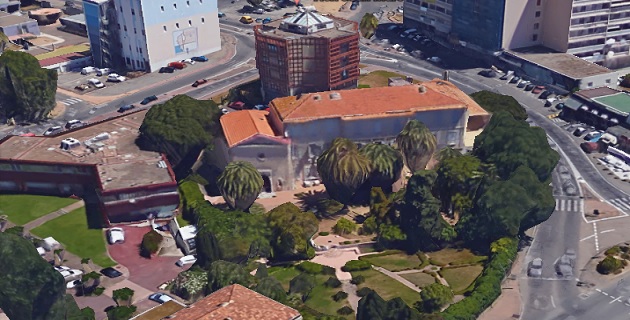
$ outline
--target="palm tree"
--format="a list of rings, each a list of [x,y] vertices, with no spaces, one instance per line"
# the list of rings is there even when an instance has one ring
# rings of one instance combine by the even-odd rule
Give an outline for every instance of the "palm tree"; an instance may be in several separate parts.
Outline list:
[[[366,145],[359,150],[359,153],[365,156],[370,162],[372,167],[372,171],[370,175],[369,180],[371,187],[380,187],[385,193],[390,193],[392,188],[392,184],[396,182],[400,177],[403,166],[403,159],[401,153],[393,148],[387,145],[379,143],[372,143]]]
[[[356,191],[368,178],[371,171],[371,164],[367,157],[359,153],[358,149],[355,143],[348,139],[344,138],[338,138],[333,141],[331,146],[320,155],[317,160],[317,170],[330,197],[346,205],[351,201],[353,196]]]
[[[437,147],[437,142],[436,138],[424,124],[417,120],[410,120],[396,138],[396,143],[401,151],[405,161],[405,165],[413,172],[425,169]]]
[[[378,26],[378,18],[371,13],[366,13],[362,18],[360,22],[360,26],[359,27],[361,35],[366,38],[371,38]]]
[[[224,170],[219,176],[217,180],[217,185],[219,190],[229,207],[233,209],[246,211],[254,202],[260,193],[264,183],[261,175],[253,165],[248,162],[242,161],[236,161],[228,164]]]

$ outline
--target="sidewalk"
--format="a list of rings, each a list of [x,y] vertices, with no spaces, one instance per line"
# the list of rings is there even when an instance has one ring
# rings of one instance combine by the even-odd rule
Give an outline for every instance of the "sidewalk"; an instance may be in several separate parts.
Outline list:
[[[416,292],[420,292],[422,290],[409,281],[399,275],[395,273],[380,267],[372,266],[374,269],[386,275],[399,282],[408,287]]]
[[[83,199],[79,201],[74,203],[70,205],[53,212],[47,214],[28,223],[23,226],[25,231],[28,231],[41,225],[49,221],[75,210],[85,206]]]
[[[514,315],[520,315],[522,308],[519,283],[518,276],[511,280],[509,276],[501,283],[502,292],[500,296],[495,300],[493,304],[478,317],[479,320],[491,320],[514,319]],[[518,252],[518,256],[510,271],[511,274],[518,274],[522,267],[523,260],[525,259],[526,251]]]

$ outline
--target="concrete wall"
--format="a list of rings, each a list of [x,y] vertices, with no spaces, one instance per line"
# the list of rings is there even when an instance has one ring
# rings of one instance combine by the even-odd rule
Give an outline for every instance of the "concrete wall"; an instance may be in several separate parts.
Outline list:
[[[2,31],[5,35],[9,37],[25,33],[30,33],[34,35],[40,35],[40,31],[37,23],[34,19],[29,21],[9,26],[0,27],[0,31]]]
[[[43,67],[44,68],[52,70],[56,70],[59,72],[67,72],[79,69],[88,66],[92,65],[93,60],[91,56],[81,58],[72,60],[56,64]]]
[[[543,25],[543,30],[542,34],[543,40],[542,44],[545,46],[560,52],[566,52],[568,49],[569,29],[572,12],[572,6],[573,0],[556,0],[550,1],[543,1],[544,5]]]
[[[120,26],[120,39],[122,46],[122,54],[127,69],[132,70],[144,70],[148,69],[148,63],[149,59],[147,47],[147,40],[144,34],[146,30],[142,16],[142,8],[140,0],[131,1],[127,0],[114,0],[118,21],[117,21]]]
[[[507,0],[504,15],[504,26],[502,42],[504,49],[512,49],[525,47],[540,44],[542,40],[543,21],[544,15],[542,0]],[[533,34],[537,34],[537,39],[533,40]],[[535,17],[538,10],[540,13],[540,17]],[[535,29],[536,22],[538,25],[538,29]]]
[[[294,188],[294,177],[292,173],[290,162],[290,145],[286,144],[271,144],[263,139],[259,139],[245,145],[241,145],[231,148],[229,151],[230,161],[245,161],[249,162],[264,175],[266,175],[270,178],[271,186],[271,191],[274,192],[285,190],[290,190]]]
[[[607,86],[611,86],[615,87],[617,82],[618,77],[616,72],[611,71],[610,73],[597,75],[584,78],[579,82],[579,89],[588,89]]]

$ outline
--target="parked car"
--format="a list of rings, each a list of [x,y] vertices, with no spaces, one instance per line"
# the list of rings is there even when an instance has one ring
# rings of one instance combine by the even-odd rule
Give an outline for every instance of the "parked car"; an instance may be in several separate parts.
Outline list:
[[[60,126],[54,126],[49,128],[42,134],[45,136],[49,136],[57,133],[62,131],[64,129]]]
[[[535,258],[530,264],[529,268],[528,269],[528,275],[532,277],[539,277],[542,275],[542,271],[543,261],[541,258]]]
[[[527,84],[524,89],[524,91],[530,91],[534,89],[535,85],[530,83],[531,84]]]
[[[272,19],[268,17],[262,20],[263,25],[264,24],[266,24],[272,22]]]
[[[104,269],[103,269],[99,272],[102,274],[108,277],[109,278],[116,278],[122,276],[122,273],[119,271],[111,267],[109,267]]]
[[[434,56],[427,59],[427,61],[428,61],[436,63],[440,63],[442,61],[441,58],[437,57],[438,56]]]
[[[90,86],[86,84],[79,84],[81,85],[77,85],[74,89],[81,91],[84,91],[90,89]]]
[[[552,93],[551,91],[547,90],[543,91],[539,96],[539,99],[547,99]]]
[[[535,86],[531,92],[534,94],[538,94],[546,90],[545,86],[539,85],[537,86]]]
[[[64,278],[67,281],[78,280],[76,279],[84,273],[80,270],[74,269],[70,269],[72,270],[66,270],[60,271],[61,274]]]
[[[199,85],[207,83],[209,81],[206,79],[199,79],[201,80],[196,80],[192,85],[192,87],[198,87]]]
[[[357,3],[359,2],[353,2],[351,5],[350,9],[352,10],[356,10],[357,9],[359,4]]]
[[[158,98],[154,95],[147,97],[141,101],[143,102],[139,103],[142,105],[146,105],[154,101],[158,100]]]
[[[226,16],[226,14],[222,12],[218,12],[218,18],[222,18]]]
[[[282,16],[286,18],[287,17],[289,17],[295,15],[295,13],[289,12],[286,13]]]
[[[507,74],[505,74],[498,79],[503,80],[504,80],[504,81],[509,79],[511,76],[512,75],[505,73]]]
[[[181,69],[179,70],[186,68],[186,64],[181,62],[172,62],[167,65],[167,66],[176,69]]]
[[[546,100],[544,106],[544,107],[548,108],[546,107],[551,107],[553,104],[554,103],[548,100]]]
[[[252,13],[259,14],[263,14],[265,13],[264,9],[260,8],[256,8],[258,9],[254,9],[252,12]]]
[[[135,108],[135,105],[131,104],[127,104],[129,105],[124,105],[119,108],[118,111],[119,113],[123,113],[127,111],[131,110]]]
[[[573,133],[574,136],[579,137],[587,131],[585,128],[579,127],[575,129]]]
[[[601,150],[599,143],[593,142],[584,142],[580,144],[580,148],[586,153],[588,154],[596,152],[600,152],[600,148]]]
[[[116,73],[112,73],[108,75],[107,80],[107,81],[112,82],[121,82],[126,81],[126,77],[120,75]]]
[[[106,86],[100,81],[101,80],[95,78],[92,78],[88,80],[88,83],[96,88],[102,88]]]
[[[81,280],[73,280],[75,281],[71,281],[66,284],[66,288],[69,289],[70,289],[81,286],[82,284]]]
[[[195,263],[197,259],[196,258],[194,255],[188,255],[179,259],[176,263],[177,266],[182,267],[185,265]]]
[[[71,120],[66,123],[65,126],[66,129],[71,129],[79,127],[84,125],[84,123],[82,121],[74,119],[75,120]]]
[[[149,299],[153,301],[157,302],[161,304],[165,303],[169,301],[173,300],[173,298],[166,294],[160,293],[154,293],[149,296]]]
[[[584,140],[591,140],[600,137],[604,132],[599,130],[595,130],[590,132],[584,136]]]
[[[110,244],[123,243],[125,242],[124,230],[123,229],[118,227],[114,227],[107,230],[107,237]]]
[[[208,58],[204,56],[198,56],[190,58],[194,61],[201,62],[207,62],[208,60]]]
[[[224,113],[224,115],[229,113],[229,110],[225,108],[222,108],[221,111],[223,115]]]
[[[100,68],[102,69],[97,69],[96,74],[97,76],[101,76],[110,74],[112,72],[110,68]]]
[[[523,88],[527,86],[527,85],[531,83],[531,82],[526,80],[522,80],[518,83],[517,88]]]
[[[160,67],[159,73],[173,73],[175,69],[172,67],[162,67],[161,69]]]
[[[565,107],[565,103],[559,103],[557,104],[556,104],[555,108],[559,110],[561,110]]]
[[[180,62],[188,64],[192,64],[191,65],[195,63],[195,61],[191,59],[184,59],[180,61]]]
[[[236,102],[231,102],[228,106],[228,107],[236,110],[240,110],[244,109],[245,104],[243,103],[245,102],[238,101],[234,101]]]
[[[266,105],[257,105],[253,107],[255,108],[253,109],[258,110],[266,110],[270,108]]]
[[[93,73],[97,71],[97,68],[90,66],[82,68],[81,73],[83,75],[87,75],[91,73]]]
[[[67,270],[71,270],[71,268],[64,266],[54,266],[54,269],[57,271],[61,272]]]
[[[260,18],[256,18],[255,21],[257,23],[262,23],[262,20],[264,19]]]
[[[508,82],[511,83],[516,83],[521,80],[521,78],[517,76],[515,76]]]
[[[489,78],[493,78],[497,76],[496,72],[492,70],[488,69],[487,70],[483,70],[479,72],[479,75]]]

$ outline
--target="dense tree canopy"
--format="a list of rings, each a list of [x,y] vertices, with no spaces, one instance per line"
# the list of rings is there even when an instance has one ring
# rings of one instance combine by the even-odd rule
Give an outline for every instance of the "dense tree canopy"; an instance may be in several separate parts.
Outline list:
[[[362,36],[369,39],[373,36],[378,26],[378,19],[374,14],[370,13],[365,13],[360,22],[359,29]]]
[[[255,291],[267,297],[279,302],[284,303],[287,299],[287,295],[285,290],[280,282],[275,278],[270,276],[260,279],[255,288]]]
[[[271,210],[267,215],[267,220],[272,231],[271,244],[274,250],[274,257],[284,259],[305,259],[309,257],[309,240],[317,231],[320,223],[312,212],[303,212],[296,206],[293,203],[287,202]]]
[[[473,154],[483,162],[495,165],[499,176],[503,179],[508,179],[519,166],[524,165],[532,169],[541,182],[549,181],[552,171],[558,163],[559,154],[550,147],[545,133],[542,128],[529,126],[525,121],[517,120],[507,112],[496,112],[483,132],[476,137],[473,150]]]
[[[348,139],[344,138],[336,138],[332,143],[330,147],[321,154],[317,160],[317,169],[328,194],[333,199],[347,205],[351,202],[357,190],[368,178],[372,170],[371,164],[368,158],[359,152],[355,143]]]
[[[427,313],[432,313],[439,310],[448,303],[452,302],[454,295],[450,288],[439,283],[433,283],[423,288],[420,294],[421,299],[419,303],[419,309]]]
[[[470,95],[482,108],[491,113],[495,113],[501,111],[505,111],[511,114],[516,120],[526,120],[528,116],[525,110],[516,99],[508,95],[504,95],[488,91],[479,91]]]
[[[206,289],[206,294],[209,294],[229,285],[235,284],[239,284],[248,288],[254,281],[253,276],[243,269],[240,265],[226,261],[215,261],[210,266],[208,273],[208,283]]]
[[[28,53],[17,51],[6,51],[0,57],[0,114],[4,113],[8,117],[16,117],[25,121],[35,121],[47,118],[49,113],[56,106],[56,94],[58,73],[54,70],[49,70],[41,67],[38,61],[35,57]]]
[[[440,213],[440,204],[438,199],[433,196],[431,190],[437,175],[434,171],[426,170],[415,172],[408,183],[404,198],[404,202],[400,209],[400,228],[404,231],[407,236],[408,245],[412,248],[425,249],[437,249],[442,247],[455,238],[455,233],[452,227],[443,218]]]
[[[435,185],[435,190],[441,201],[442,205],[442,210],[446,212],[472,207],[471,183],[475,176],[481,165],[480,160],[473,156],[469,155],[464,156],[446,157],[440,162],[437,171],[437,177]]]
[[[197,100],[185,95],[178,95],[164,103],[152,107],[146,115],[140,128],[140,136],[139,143],[143,148],[167,154],[173,163],[177,163],[191,153],[195,155],[202,149],[210,145],[214,137],[220,133],[220,125],[218,120],[221,113],[216,104],[211,100]]]
[[[379,296],[375,291],[372,291],[360,299],[357,311],[357,320],[397,320],[401,319],[410,320],[441,320],[442,318],[438,315],[421,314],[411,308],[400,298],[395,298],[389,301],[386,301]]]
[[[72,296],[65,293],[66,289],[63,277],[49,264],[41,258],[30,241],[12,234],[0,233],[0,307],[7,315],[11,319],[38,320],[57,320],[68,319],[85,320],[92,319],[86,317],[78,307]]]

